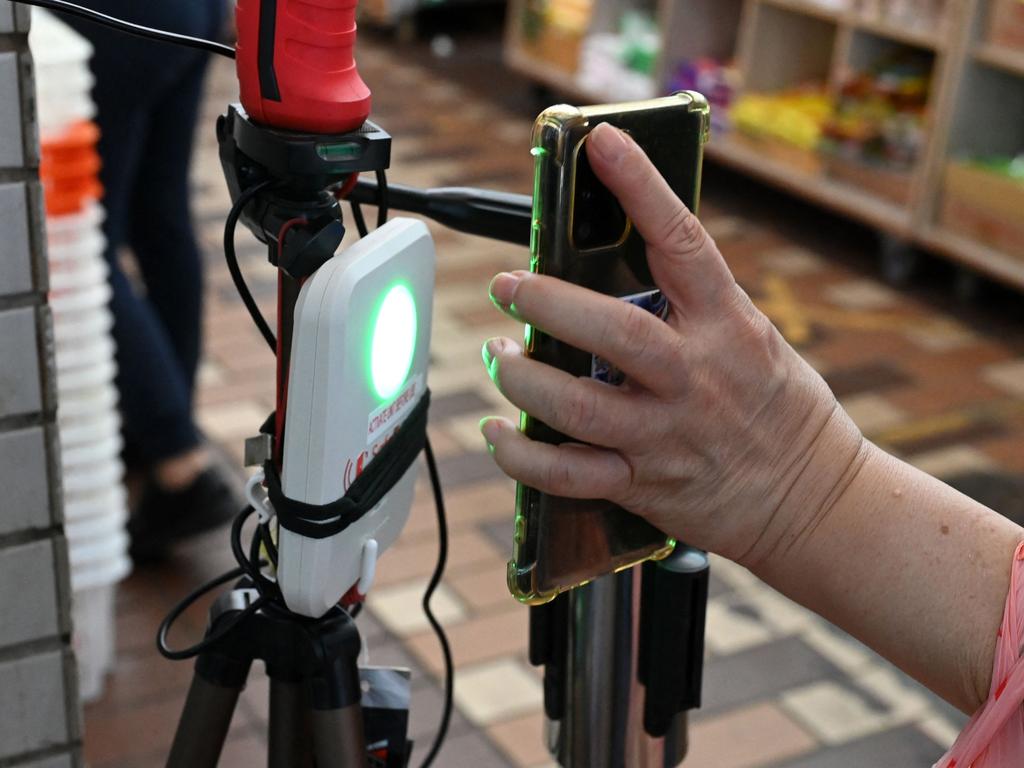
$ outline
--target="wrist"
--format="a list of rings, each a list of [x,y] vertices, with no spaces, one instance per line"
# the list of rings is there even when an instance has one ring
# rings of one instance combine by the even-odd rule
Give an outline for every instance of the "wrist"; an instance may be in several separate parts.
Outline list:
[[[761,533],[747,550],[734,559],[740,564],[759,575],[786,561],[792,552],[807,545],[823,522],[832,514],[876,448],[864,438],[861,432],[834,398],[830,398],[830,403],[825,414],[818,419],[816,430],[779,478]]]

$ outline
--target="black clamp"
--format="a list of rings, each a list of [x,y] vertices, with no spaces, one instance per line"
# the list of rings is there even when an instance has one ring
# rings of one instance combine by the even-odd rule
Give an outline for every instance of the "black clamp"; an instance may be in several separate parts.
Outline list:
[[[647,733],[655,737],[666,736],[676,715],[701,706],[705,626],[710,572],[709,558],[706,552],[679,543],[673,553],[663,560],[645,562],[642,567],[641,608],[638,663],[638,679],[645,687],[644,726]]]

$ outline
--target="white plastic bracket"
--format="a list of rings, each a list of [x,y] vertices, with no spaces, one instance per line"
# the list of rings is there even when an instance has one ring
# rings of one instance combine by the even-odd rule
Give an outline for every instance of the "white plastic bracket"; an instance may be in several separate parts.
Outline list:
[[[374,582],[379,550],[379,545],[377,539],[371,538],[364,542],[362,554],[360,577],[356,587],[359,594],[363,596],[367,595]]]
[[[246,484],[245,491],[246,498],[256,511],[259,519],[260,524],[266,524],[274,517],[275,512],[271,503],[263,491],[262,486],[265,479],[265,474],[262,468],[256,471],[249,479]]]

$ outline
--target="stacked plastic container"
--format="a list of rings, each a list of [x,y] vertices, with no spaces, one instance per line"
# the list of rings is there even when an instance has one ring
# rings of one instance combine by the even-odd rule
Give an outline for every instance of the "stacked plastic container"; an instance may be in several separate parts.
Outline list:
[[[111,337],[113,318],[108,306],[111,293],[103,251],[101,189],[98,179],[100,160],[95,147],[100,134],[92,119],[96,113],[90,94],[93,81],[88,62],[93,50],[87,41],[50,14],[34,9],[30,44],[35,62],[41,147],[40,173],[46,203],[51,305],[54,319],[58,392],[58,419],[63,470],[65,523],[70,555],[75,649],[78,657],[81,699],[89,701],[102,695],[105,676],[114,662],[114,595],[116,585],[130,570],[126,524],[127,508],[120,455],[122,446],[115,385],[114,344]]]

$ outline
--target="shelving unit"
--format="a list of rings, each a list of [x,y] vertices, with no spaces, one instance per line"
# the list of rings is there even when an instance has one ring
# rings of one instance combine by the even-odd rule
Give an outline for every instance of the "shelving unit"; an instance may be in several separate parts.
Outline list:
[[[1024,152],[1024,49],[996,43],[989,38],[990,16],[999,0],[945,0],[944,13],[931,24],[897,23],[877,16],[870,0],[659,0],[646,4],[653,11],[661,32],[662,50],[654,76],[662,93],[679,61],[705,57],[735,61],[743,92],[761,93],[815,81],[834,96],[849,78],[890,49],[911,48],[931,69],[931,83],[926,111],[924,143],[907,173],[887,179],[884,171],[865,165],[858,174],[839,174],[829,161],[808,162],[762,150],[738,131],[715,131],[705,153],[711,159],[868,224],[904,242],[924,248],[1024,290],[1024,255],[1013,241],[1006,249],[987,232],[991,222],[964,222],[964,209],[946,189],[961,156]],[[598,88],[581,89],[570,66],[556,72],[524,44],[520,21],[530,0],[511,0],[505,55],[509,66],[579,103],[609,100]],[[645,3],[634,0],[590,0],[603,28],[621,11]],[[896,201],[888,188],[902,182],[903,197]],[[1024,239],[1024,207],[1020,212],[1020,234]]]

